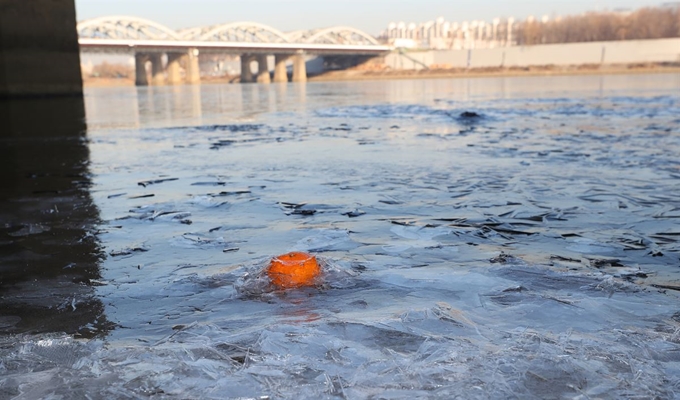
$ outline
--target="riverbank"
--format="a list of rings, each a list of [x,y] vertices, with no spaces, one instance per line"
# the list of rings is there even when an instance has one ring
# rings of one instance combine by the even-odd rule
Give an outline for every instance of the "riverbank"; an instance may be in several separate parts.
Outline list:
[[[510,68],[472,68],[468,69],[456,68],[448,68],[413,70],[371,70],[353,69],[337,71],[330,71],[322,74],[308,77],[309,82],[328,81],[382,80],[419,79],[446,79],[492,77],[541,76],[578,75],[627,74],[669,73],[680,73],[680,63],[651,63],[647,64],[597,65],[551,66],[516,67]],[[87,87],[102,87],[133,86],[135,81],[131,78],[96,78],[86,77],[83,84]],[[239,83],[238,75],[217,77],[202,78],[202,84],[210,84]]]
[[[657,64],[613,65],[579,65],[563,67],[553,66],[518,67],[508,68],[478,68],[464,69],[460,68],[409,70],[384,70],[380,71],[362,70],[353,70],[333,71],[309,78],[310,81],[362,80],[411,79],[444,79],[467,78],[494,77],[537,76],[584,75],[621,74],[675,73],[680,73],[680,63],[674,64]]]

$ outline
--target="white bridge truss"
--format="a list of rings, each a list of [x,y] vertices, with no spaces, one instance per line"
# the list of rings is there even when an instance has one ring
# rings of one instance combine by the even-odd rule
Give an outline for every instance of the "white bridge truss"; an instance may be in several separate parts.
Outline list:
[[[299,31],[284,33],[267,25],[251,22],[237,22],[205,27],[192,28],[176,31],[150,20],[135,17],[123,16],[108,16],[83,21],[77,24],[77,31],[80,39],[93,40],[100,39],[104,40],[161,41],[220,42],[251,44],[295,44],[318,45],[371,46],[380,46],[376,39],[366,33],[351,27],[342,26],[306,31]]]
[[[119,16],[110,16],[91,19],[77,23],[77,30],[79,38],[96,39],[137,40],[180,40],[181,38],[175,31],[162,25],[149,20],[135,17]]]

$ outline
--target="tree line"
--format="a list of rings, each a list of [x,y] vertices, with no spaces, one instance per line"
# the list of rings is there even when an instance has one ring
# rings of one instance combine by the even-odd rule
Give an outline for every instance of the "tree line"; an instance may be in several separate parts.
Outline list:
[[[115,63],[109,63],[105,61],[100,64],[94,65],[90,73],[85,77],[112,78],[130,78],[134,77],[134,68],[128,65]]]
[[[649,7],[627,13],[613,12],[591,12],[584,14],[564,17],[544,22],[535,20],[531,18],[519,23],[515,34],[518,45],[604,41],[654,39],[680,37],[680,7]]]

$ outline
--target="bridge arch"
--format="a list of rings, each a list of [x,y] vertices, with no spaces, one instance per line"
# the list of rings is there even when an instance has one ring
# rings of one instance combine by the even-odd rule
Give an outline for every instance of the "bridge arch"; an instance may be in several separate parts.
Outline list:
[[[304,43],[304,38],[310,35],[310,32],[316,32],[316,30],[295,30],[297,31],[287,32],[286,35],[288,39],[291,43]]]
[[[263,24],[252,22],[233,22],[214,26],[193,28],[180,31],[179,34],[185,40],[210,41],[240,42],[255,43],[289,43],[289,38],[279,30]]]
[[[179,40],[180,36],[176,32],[169,28],[153,21],[137,17],[123,16],[108,16],[81,21],[77,25],[77,31],[80,38],[103,39],[120,39],[143,40]]]
[[[380,43],[370,35],[358,29],[346,26],[336,26],[334,27],[308,31],[297,31],[289,34],[289,38],[291,42],[315,44],[362,45],[379,45]]]

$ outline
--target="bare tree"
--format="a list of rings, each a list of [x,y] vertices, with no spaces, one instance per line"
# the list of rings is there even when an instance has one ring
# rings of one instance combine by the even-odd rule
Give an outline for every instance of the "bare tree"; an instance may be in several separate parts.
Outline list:
[[[630,13],[602,12],[591,12],[580,15],[569,16],[551,21],[543,22],[530,18],[518,24],[516,36],[518,45],[531,45],[545,43],[562,43],[604,41],[652,39],[680,37],[680,7],[650,7],[640,9]]]
[[[95,77],[108,78],[125,78],[134,77],[134,69],[130,66],[122,64],[111,64],[105,61],[100,64],[96,65],[93,67],[91,76]]]

